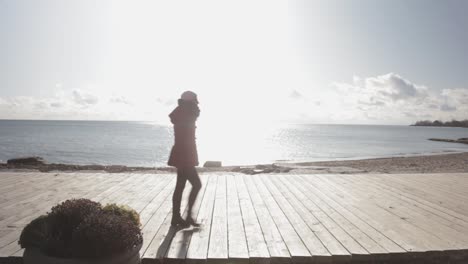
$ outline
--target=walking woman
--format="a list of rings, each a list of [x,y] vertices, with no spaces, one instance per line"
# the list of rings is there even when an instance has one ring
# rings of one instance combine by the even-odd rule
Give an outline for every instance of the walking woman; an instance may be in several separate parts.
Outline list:
[[[187,91],[183,93],[178,101],[178,106],[171,112],[169,116],[174,128],[174,132],[175,142],[172,148],[168,162],[168,166],[173,166],[177,168],[177,180],[175,190],[173,196],[173,211],[171,225],[174,226],[187,227],[191,225],[198,226],[192,215],[192,208],[201,187],[201,182],[195,167],[198,165],[198,157],[195,139],[195,131],[196,127],[195,123],[199,115],[200,111],[198,105],[197,95],[191,91]],[[180,211],[182,195],[187,180],[191,183],[192,187],[189,197],[188,206],[188,213],[185,221],[181,216]]]

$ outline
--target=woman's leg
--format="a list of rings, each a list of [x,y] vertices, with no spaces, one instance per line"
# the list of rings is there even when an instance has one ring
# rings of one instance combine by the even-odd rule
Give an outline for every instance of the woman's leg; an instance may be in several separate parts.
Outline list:
[[[176,186],[174,191],[172,200],[173,202],[173,220],[175,216],[180,218],[180,211],[182,195],[187,179],[187,175],[189,171],[183,168],[178,168],[177,171],[177,177]]]
[[[197,171],[195,167],[192,167],[187,174],[187,180],[191,183],[192,187],[189,197],[188,206],[188,217],[191,217],[192,209],[193,206],[197,196],[201,188],[201,181]]]

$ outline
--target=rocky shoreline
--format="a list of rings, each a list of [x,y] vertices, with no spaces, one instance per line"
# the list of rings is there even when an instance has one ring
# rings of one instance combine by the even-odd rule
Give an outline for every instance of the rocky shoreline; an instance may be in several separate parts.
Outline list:
[[[7,163],[0,163],[0,170],[33,170],[42,172],[61,171],[101,171],[110,173],[133,172],[146,172],[150,173],[167,172],[174,172],[177,170],[172,167],[136,167],[121,165],[77,165],[69,164],[47,163],[42,157],[26,157],[22,158],[17,158],[8,160]],[[285,166],[280,166],[273,164],[250,166],[226,166],[222,167],[220,161],[218,166],[205,166],[197,169],[202,172],[219,171],[229,171],[247,174],[272,173],[286,173],[292,169]]]
[[[349,160],[318,162],[284,163],[264,164],[248,166],[201,167],[197,169],[201,172],[234,172],[246,174],[260,174],[271,173],[294,174],[344,174],[367,173],[443,173],[468,172],[468,152],[466,153],[456,153],[436,155],[417,156],[407,157],[397,157],[357,160]],[[83,165],[61,164],[50,164],[38,157],[31,157],[27,158],[9,160],[7,163],[0,163],[0,170],[19,171],[62,172],[91,171],[96,172],[119,173],[134,173],[138,172],[153,173],[159,173],[176,172],[175,168],[171,167],[135,167],[116,165]]]

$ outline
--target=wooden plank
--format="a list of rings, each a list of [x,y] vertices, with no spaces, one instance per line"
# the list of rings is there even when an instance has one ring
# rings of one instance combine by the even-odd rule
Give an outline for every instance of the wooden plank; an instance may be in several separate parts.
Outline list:
[[[202,224],[202,228],[197,232],[193,233],[189,247],[187,251],[186,258],[186,263],[197,263],[206,262],[208,252],[210,235],[211,229],[214,204],[215,199],[217,190],[216,189],[218,179],[218,175],[211,175],[207,188],[205,196],[206,196],[206,200],[204,199],[199,212],[198,216],[197,221]]]
[[[377,179],[373,177],[356,175],[359,179],[363,180],[365,184],[370,184],[376,188],[380,188],[384,194],[390,196],[397,201],[413,208],[425,214],[429,214],[429,217],[435,217],[444,224],[462,232],[467,232],[468,228],[468,217],[457,213],[449,209],[440,206],[434,203],[429,202],[411,194],[381,183]]]
[[[147,207],[149,211],[156,211],[150,217],[149,219],[143,222],[143,245],[140,251],[143,260],[149,263],[161,261],[165,256],[171,240],[175,232],[170,226],[172,203],[172,196],[177,178],[174,177],[170,184],[168,184],[158,196],[158,198],[153,200],[150,207]],[[185,204],[181,204],[181,210],[185,209]],[[142,219],[148,218],[146,216]],[[183,193],[187,195],[187,192]]]
[[[453,223],[458,225],[465,226],[468,224],[468,217],[446,208],[442,207],[437,204],[424,200],[419,197],[412,194],[382,183],[380,179],[370,175],[367,175],[366,180],[371,181],[376,185],[386,190],[386,192],[404,201],[412,204],[415,206],[420,207],[426,210],[445,218]]]
[[[84,190],[88,190],[88,193],[90,194],[93,192],[89,190],[91,189],[85,188],[84,188]],[[126,185],[122,184],[122,187],[128,187],[128,185]],[[134,179],[130,177],[127,179],[130,180],[130,181]],[[89,183],[93,184],[93,181],[89,181]],[[93,193],[96,195],[99,193]],[[66,193],[63,195],[67,195]],[[143,179],[145,178],[140,178]],[[114,177],[116,177],[115,175]],[[116,191],[118,191],[117,189]],[[123,198],[125,198],[124,196]]]
[[[5,170],[7,171],[1,171],[0,174],[0,183],[2,183],[2,185],[0,186],[4,186],[3,182],[4,184],[9,183],[18,179],[17,177],[22,175],[26,175],[32,172],[17,172],[9,171]]]
[[[10,256],[11,257],[18,258],[16,259],[21,259],[21,264],[22,262],[22,258],[24,251],[24,249],[21,249],[15,252],[15,253]]]
[[[54,194],[53,190],[56,188],[61,188],[68,185],[80,183],[80,181],[72,178],[69,182],[61,179],[47,178],[42,181],[26,188],[21,191],[18,191],[7,197],[7,201],[0,203],[0,207],[4,210],[8,210],[12,208],[17,208],[22,206],[27,205],[32,201],[35,201],[50,194]],[[44,190],[48,190],[45,193]]]
[[[279,206],[303,242],[304,244],[313,255],[317,252],[321,253],[324,252],[329,256],[331,255],[330,261],[338,263],[347,262],[351,261],[351,255],[326,229],[322,229],[323,233],[318,233],[316,229],[312,230],[312,228],[315,228],[311,222],[311,226],[303,220],[303,219],[292,205],[271,181],[271,178],[275,177],[275,175],[261,175],[252,177],[253,181],[259,186],[264,186],[271,194],[273,198]],[[294,204],[294,206],[298,206],[298,204]]]
[[[14,231],[7,236],[4,236],[0,241],[0,248],[5,246],[17,240],[21,232],[21,228],[18,227],[22,227],[25,225],[34,218],[38,216],[39,215],[34,213],[26,217],[16,221],[14,224],[10,222],[10,224],[14,229]],[[47,201],[40,205],[43,207],[47,204],[47,205],[49,209],[51,205],[49,201]],[[60,194],[63,196],[64,197],[68,194],[65,192]]]
[[[129,201],[132,206],[136,210],[140,212],[151,203],[152,200],[167,186],[171,183],[174,178],[174,175],[168,175],[162,174],[164,175],[155,174],[157,175],[149,175],[147,176],[153,179],[148,187],[147,185],[147,190],[142,197],[133,199]]]
[[[412,187],[416,188],[424,192],[429,193],[435,193],[441,197],[449,199],[451,205],[457,205],[457,207],[468,210],[468,205],[462,202],[468,199],[468,195],[462,192],[458,192],[453,190],[447,190],[444,188],[444,184],[436,183],[430,180],[418,180],[418,176],[403,174],[395,174],[392,178]]]
[[[18,239],[21,233],[21,230],[17,229],[10,230],[7,234],[0,237],[0,249],[13,243],[17,243],[15,242],[18,241]],[[0,255],[0,257],[7,257],[10,255]]]
[[[408,180],[412,182],[412,185],[420,186],[423,188],[428,187],[437,189],[438,192],[443,193],[450,195],[456,195],[461,197],[459,198],[468,199],[468,194],[467,189],[468,185],[463,180],[451,177],[449,174],[395,174],[394,176],[404,180]]]
[[[331,208],[335,210],[347,220],[357,227],[380,246],[390,253],[390,255],[396,255],[407,251],[404,248],[400,247],[397,243],[382,233],[377,229],[356,215],[355,214],[353,208],[348,206],[344,206],[335,201],[332,197],[325,195],[320,192],[316,191],[316,189],[303,180],[300,176],[290,179],[296,182],[295,186],[318,206],[322,209],[328,211],[329,215],[331,215]],[[363,246],[367,242],[373,246],[370,242],[365,239],[358,240]],[[317,177],[315,175],[307,177]],[[326,210],[329,205],[330,210]],[[358,236],[354,237],[358,239]]]
[[[11,185],[16,185],[16,183],[24,183],[28,181],[26,179],[30,180],[34,180],[36,178],[30,176],[34,174],[35,175],[39,174],[37,173],[39,172],[0,172],[1,176],[0,181],[3,184],[0,186],[0,190],[4,191],[4,188],[6,188]],[[7,175],[6,177],[2,175]]]
[[[270,242],[277,241],[281,248],[284,248],[287,257],[284,262],[286,262],[290,259],[290,255],[279,234],[272,220],[268,220],[269,212],[263,213],[255,210],[264,209],[260,206],[254,206],[255,200],[251,199],[241,175],[237,174],[234,177],[241,210],[242,219],[244,224],[246,239],[249,255],[250,263],[256,263],[267,264],[271,261],[272,263],[280,257],[280,251],[275,251],[274,243],[270,243],[271,251],[269,252],[268,244],[265,240],[272,241]],[[265,226],[273,227],[269,233],[267,229],[262,231],[261,223]],[[279,239],[268,238],[268,235],[278,237]],[[279,235],[275,235],[274,229]],[[269,221],[264,223],[262,220]],[[264,233],[267,237],[264,239]],[[284,246],[281,247],[281,242]]]
[[[26,174],[16,173],[13,179],[7,182],[5,181],[1,181],[0,189],[0,193],[3,194],[0,200],[3,204],[4,198],[9,197],[14,193],[24,193],[23,190],[35,186],[35,184],[43,181],[49,177],[49,175],[45,175],[42,173],[36,173],[34,174],[30,173]]]
[[[90,180],[86,181],[82,180],[81,183],[75,184],[68,186],[63,187],[59,192],[55,192],[50,195],[48,199],[44,200],[39,200],[34,203],[35,204],[34,208],[27,208],[33,214],[35,210],[38,213],[45,212],[55,205],[65,200],[75,198],[89,198],[93,197],[106,190],[109,183],[114,182],[107,179],[105,177],[103,181],[95,180]],[[30,215],[17,221],[18,225],[30,221]],[[74,188],[78,190],[72,191],[71,188]],[[99,181],[96,185],[95,181]]]
[[[145,226],[146,224],[156,212],[162,205],[167,197],[170,196],[171,192],[174,188],[176,180],[176,179],[177,178],[173,177],[172,178],[168,177],[169,180],[161,190],[143,209],[140,213],[140,219],[142,223],[142,226]]]
[[[305,206],[316,219],[311,219],[314,221],[319,221],[336,239],[340,241],[343,246],[351,253],[353,262],[358,261],[366,262],[379,260],[386,261],[390,258],[390,254],[400,253],[404,250],[397,246],[394,242],[390,240],[358,218],[339,206],[329,205],[326,200],[321,200],[317,196],[311,195],[309,190],[301,189],[302,185],[293,180],[291,176],[277,177],[280,182],[277,186],[281,184],[290,190],[293,195]],[[380,245],[376,241],[387,246],[389,250]],[[308,215],[301,212],[301,215]]]
[[[387,253],[394,254],[405,252],[403,248],[399,247],[396,243],[385,236],[366,222],[356,216],[345,207],[336,202],[332,199],[320,193],[315,192],[307,186],[304,186],[304,181],[300,180],[298,176],[289,178],[291,182],[290,186],[295,187],[299,196],[302,201],[306,203],[308,207],[315,215],[319,215],[317,208],[323,211],[331,218],[337,221],[343,229],[349,232],[352,237],[374,255],[382,255]],[[312,175],[308,177],[316,177]]]
[[[3,238],[2,245],[8,247],[4,251],[8,250],[11,254],[16,247],[16,251],[20,250],[20,248],[9,244],[6,245],[4,244],[11,240],[11,244],[17,244],[18,239],[20,234],[22,230],[22,228],[15,228],[14,231],[7,236]],[[20,220],[16,222],[15,222],[14,226],[19,227],[21,227],[25,225],[34,218],[38,216],[33,214]],[[60,196],[57,196],[56,199],[68,199],[68,194],[66,191],[62,193],[60,193]],[[45,202],[40,206],[45,206],[45,203],[47,203],[47,208],[49,208],[56,203],[52,204],[49,202]],[[89,195],[90,194],[94,192],[92,188],[86,189],[88,188],[84,188],[84,190],[88,190]]]
[[[315,210],[312,212],[305,206],[304,201],[305,197],[298,199],[295,194],[297,190],[292,191],[288,186],[293,184],[290,182],[285,182],[289,176],[274,176],[269,178],[275,186],[301,217],[302,217],[309,227],[319,238],[332,255],[333,261],[339,261],[335,256],[345,255],[350,257],[343,260],[346,261],[351,260],[351,255],[354,260],[367,261],[371,260],[370,254],[343,229],[336,222],[317,207],[315,206]],[[299,233],[301,236],[306,234]]]
[[[248,251],[247,242],[239,199],[237,192],[237,188],[235,179],[233,175],[227,175],[226,179],[227,191],[227,210],[228,232],[228,247],[229,251],[228,253],[229,263],[238,264],[247,264],[249,261],[249,255]]]
[[[29,190],[31,195],[25,200],[18,199],[18,196],[10,201],[10,206],[3,207],[3,214],[12,215],[17,212],[22,210],[25,211],[32,211],[31,206],[35,207],[35,205],[42,201],[57,200],[54,199],[59,189],[61,193],[65,193],[69,195],[81,190],[81,186],[89,184],[89,181],[80,180],[76,179],[69,182],[65,182],[59,179],[58,184],[53,181],[55,177],[48,181],[44,181],[43,184],[47,183],[51,185],[42,185],[38,190],[34,189]],[[48,191],[44,192],[44,189]]]
[[[435,191],[422,190],[415,187],[407,183],[406,184],[400,179],[395,178],[391,177],[382,177],[382,181],[396,188],[402,189],[402,190],[410,193],[428,201],[434,203],[463,215],[468,216],[468,209],[460,205],[459,201],[455,201],[455,200],[439,194]]]
[[[146,185],[146,190],[141,193],[141,195],[132,198],[126,202],[130,206],[134,209],[141,214],[144,208],[148,206],[151,202],[171,181],[175,177],[166,175],[147,175],[152,180]]]
[[[176,229],[175,235],[173,237],[169,247],[165,256],[165,262],[170,263],[184,263],[188,249],[191,239],[193,233],[199,231],[199,227],[191,227],[182,230]],[[197,219],[201,204],[205,197],[206,188],[206,184],[202,182],[202,187],[200,191],[192,209],[192,218]],[[188,206],[183,212],[182,216],[185,218],[188,216]],[[204,180],[207,177],[203,177]]]
[[[21,248],[19,244],[18,245],[18,240],[16,240],[1,248],[0,249],[0,258],[3,257],[9,257],[15,253],[16,252],[21,250]],[[1,259],[0,262],[1,264]]]
[[[454,248],[442,241],[438,241],[436,237],[413,225],[395,216],[394,215],[370,202],[364,198],[359,196],[358,192],[354,190],[347,190],[342,188],[332,181],[332,177],[328,176],[328,184],[324,183],[321,177],[317,175],[314,179],[318,179],[312,183],[317,186],[317,191],[324,192],[326,191],[329,196],[333,194],[334,198],[338,200],[343,204],[355,208],[354,212],[369,223],[370,223],[386,235],[393,238],[392,240],[397,241],[400,246],[404,247],[407,251],[418,252],[424,252],[436,249],[443,250],[451,250]],[[334,195],[336,193],[340,193],[340,195]]]
[[[249,176],[222,174],[211,174],[216,178],[209,198],[205,199],[208,192],[194,206],[205,210],[203,219],[211,222],[197,243],[203,249],[199,258],[190,258],[188,252],[196,250],[191,237],[200,235],[181,232],[170,227],[171,195],[175,178],[172,174],[161,175],[85,173],[63,174],[43,173],[36,175],[30,172],[19,181],[28,183],[14,191],[14,179],[23,175],[19,173],[6,179],[13,185],[4,186],[0,175],[0,190],[6,190],[10,198],[18,197],[19,201],[1,196],[0,202],[8,206],[8,212],[18,212],[1,220],[5,211],[0,209],[0,261],[21,260],[22,251],[17,243],[20,228],[9,228],[4,224],[25,225],[26,219],[35,217],[41,208],[49,208],[59,200],[74,197],[96,198],[100,201],[110,201],[127,204],[141,213],[146,243],[142,252],[143,263],[166,262],[188,262],[257,263],[296,262],[305,261],[304,258],[291,258],[287,237],[296,235],[307,250],[316,245],[310,242],[315,235],[333,253],[345,248],[352,254],[351,262],[357,261],[354,257],[360,251],[368,251],[372,256],[404,253],[413,249],[401,247],[414,245],[424,250],[409,256],[405,255],[401,259],[416,257],[418,261],[432,261],[436,258],[461,263],[466,256],[468,240],[464,235],[468,229],[468,215],[461,213],[466,195],[463,186],[468,186],[467,174],[449,175],[444,179],[437,175],[413,175],[407,180],[404,175],[397,175],[394,181],[393,175],[263,175]],[[287,236],[283,223],[289,224],[293,231]],[[154,258],[145,258],[144,253],[153,254]],[[242,257],[232,257],[237,250]],[[340,260],[332,257],[322,261]],[[51,185],[53,190],[44,192]],[[172,259],[172,252],[179,257]],[[18,193],[19,189],[29,194]],[[183,211],[187,204],[182,204]],[[185,191],[184,198],[189,194]]]
[[[226,185],[226,175],[222,174],[218,176],[218,179],[216,189],[215,203],[214,206],[212,220],[210,236],[210,241],[208,249],[207,263],[223,263],[227,262],[228,256],[228,240],[227,233],[228,235],[227,222],[227,210],[226,206],[227,202],[226,194],[227,196]]]
[[[48,210],[58,202],[63,199],[70,198],[69,193],[65,187],[64,187],[62,192],[58,194],[48,196],[50,199],[42,200],[38,200],[31,202],[29,206],[21,208],[17,208],[17,210],[9,213],[11,216],[0,221],[0,226],[6,225],[7,226],[17,226],[21,227],[42,213],[44,213]],[[89,193],[98,187],[102,187],[102,183],[107,181],[102,181],[98,184],[94,184],[90,181],[82,181],[80,185],[81,188]]]
[[[463,194],[468,193],[466,189],[468,187],[468,183],[466,180],[466,175],[462,174],[450,173],[443,173],[445,174],[437,173],[426,173],[424,174],[412,174],[414,180],[433,183],[442,188],[449,191],[458,191]]]
[[[159,177],[152,177],[148,174],[138,176],[143,179],[140,181],[136,181],[135,185],[132,189],[129,194],[119,196],[113,199],[112,202],[118,204],[122,205],[126,205],[140,213],[142,207],[145,207],[148,202],[155,197],[157,192],[164,187],[165,181],[157,182]]]
[[[317,261],[317,262],[329,260],[331,261],[330,254],[322,245],[323,249],[320,251],[310,253],[309,251],[281,209],[275,201],[267,189],[262,185],[257,186],[252,180],[250,176],[243,176],[244,180],[250,193],[258,192],[263,199],[282,237],[290,252],[292,261],[296,263],[305,262]]]
[[[142,248],[141,252],[143,263],[159,263],[163,262],[165,257],[167,256],[167,252],[171,244],[173,238],[177,232],[181,228],[173,227],[171,225],[171,220],[172,212],[171,214],[172,205],[171,200],[172,196],[170,194],[167,199],[163,204],[156,214],[150,220],[156,222],[162,221],[162,223],[158,229],[154,234],[152,238],[147,244],[147,248]],[[182,201],[186,201],[190,192],[188,190],[184,192]],[[181,203],[181,211],[185,211],[187,203]],[[213,179],[209,179],[207,183],[202,186],[213,184]],[[143,230],[145,234],[145,230],[148,225],[150,229],[156,229],[152,225],[148,224]],[[175,188],[171,188],[171,194],[174,189]],[[205,193],[203,200],[205,201]],[[204,177],[201,177],[203,182]]]
[[[419,208],[407,203],[403,203],[391,196],[387,195],[385,191],[379,187],[368,183],[367,181],[363,181],[355,176],[354,175],[352,180],[348,177],[343,177],[337,176],[335,180],[349,188],[360,190],[368,195],[367,197],[380,207],[408,222],[418,226],[425,231],[434,235],[442,240],[459,249],[463,249],[468,247],[468,229],[459,231],[447,225],[443,218],[440,218]]]
[[[117,202],[119,198],[126,197],[130,197],[136,194],[135,190],[139,190],[138,189],[139,186],[141,189],[142,184],[147,178],[140,176],[142,175],[130,174],[126,174],[126,176],[131,180],[117,192],[115,192],[107,196],[103,197],[102,198],[99,202],[104,205],[109,203],[113,203]]]
[[[81,197],[86,198],[91,198],[94,194],[94,196],[101,192],[103,189],[102,187],[107,187],[104,185],[108,182],[109,178],[107,176],[105,180],[100,182],[100,184],[94,184],[93,186],[93,181],[87,181],[92,184],[82,188],[84,189],[82,190],[87,192]],[[19,247],[18,243],[17,238],[14,242],[3,249],[3,251],[8,250],[12,257],[18,257],[18,253],[24,251]],[[39,214],[35,215],[33,214],[30,216],[22,219],[18,222],[15,223],[16,226],[23,226],[26,224],[38,215]],[[61,192],[62,197],[58,196],[57,197],[59,200],[64,199],[68,199],[72,197],[67,197],[67,193],[65,190],[62,194]],[[18,237],[22,230],[23,229],[17,228],[18,233]],[[47,208],[49,208],[53,205],[56,205],[54,204],[49,204]],[[18,245],[18,246],[13,246],[13,244]],[[101,187],[99,190],[98,186],[100,186]],[[44,211],[46,210],[45,208]]]
[[[127,174],[121,174],[119,178],[119,182],[118,182],[114,184],[109,184],[109,188],[92,199],[97,202],[101,202],[107,197],[112,196],[117,193],[120,193],[121,190],[127,187],[127,185],[133,181],[133,177],[128,177]]]
[[[388,184],[394,187],[402,189],[430,202],[434,203],[463,215],[468,218],[468,213],[466,212],[468,209],[467,205],[460,201],[466,200],[466,198],[460,197],[456,197],[456,194],[445,193],[438,189],[425,186],[424,185],[415,183],[410,180],[400,179],[396,177],[387,177],[383,179]]]

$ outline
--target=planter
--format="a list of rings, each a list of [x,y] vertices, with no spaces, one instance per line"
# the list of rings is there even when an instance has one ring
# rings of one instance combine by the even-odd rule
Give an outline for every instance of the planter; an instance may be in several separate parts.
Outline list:
[[[133,249],[133,250],[116,255],[111,257],[99,259],[72,259],[51,257],[44,254],[37,248],[26,248],[23,255],[23,263],[26,264],[140,264],[140,256],[139,252],[143,244],[140,244]]]

